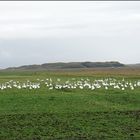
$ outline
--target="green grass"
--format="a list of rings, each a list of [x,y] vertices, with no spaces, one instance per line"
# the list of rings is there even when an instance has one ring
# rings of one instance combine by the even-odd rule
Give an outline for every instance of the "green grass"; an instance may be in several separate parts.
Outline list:
[[[112,90],[114,89],[107,90],[101,89],[93,91],[86,89],[82,90],[78,89],[74,90],[49,90],[43,87],[41,89],[33,90],[24,89],[20,90],[16,89],[0,91],[0,140],[35,140],[58,139],[72,140],[79,139],[89,139],[93,140],[104,139],[122,140],[129,139],[140,139],[140,89],[138,88],[133,91],[129,90],[124,91]],[[77,74],[79,72],[59,72],[46,72],[0,72],[0,83],[7,81],[12,79],[21,81],[25,81],[28,79],[33,81],[37,78],[44,78],[48,77],[65,79],[74,77],[78,78],[85,77],[92,79],[100,77],[109,77],[106,75],[98,75],[88,72],[87,74],[80,72]],[[136,75],[112,75],[108,75],[120,79],[124,77],[128,80],[133,80],[140,79],[140,76]]]

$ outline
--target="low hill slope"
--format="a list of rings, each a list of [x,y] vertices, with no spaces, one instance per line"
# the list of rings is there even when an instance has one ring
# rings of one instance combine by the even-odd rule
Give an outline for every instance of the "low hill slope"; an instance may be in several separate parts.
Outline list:
[[[126,66],[136,68],[140,68],[140,63],[136,63],[138,64],[129,64]]]
[[[10,67],[5,70],[48,70],[63,69],[71,69],[80,68],[78,69],[83,68],[100,68],[104,67],[102,68],[107,67],[124,67],[125,65],[121,63],[114,61],[110,61],[112,62],[73,62],[65,63],[61,62],[57,63],[46,63],[39,65],[28,65],[17,67]]]

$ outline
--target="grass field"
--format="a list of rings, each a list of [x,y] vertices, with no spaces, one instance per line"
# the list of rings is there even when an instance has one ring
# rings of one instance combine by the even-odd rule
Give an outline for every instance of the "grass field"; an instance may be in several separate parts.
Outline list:
[[[118,140],[133,139],[140,139],[140,87],[136,87],[133,91],[128,88],[122,90],[110,88],[106,90],[102,88],[91,90],[87,88],[81,89],[78,88],[74,89],[63,89],[63,88],[59,90],[55,89],[51,90],[42,85],[39,89],[16,89],[18,88],[6,89],[0,90],[0,140],[35,140],[58,139],[70,140],[81,139],[90,139],[94,140],[103,139],[109,140],[110,139]],[[14,72],[2,71],[0,73],[0,85],[11,80],[22,82],[29,80],[36,83],[37,79],[43,79],[50,78],[54,81],[59,78],[63,84],[63,82],[69,79],[75,78],[78,80],[82,78],[91,80],[107,78],[114,78],[118,80],[118,81],[123,79],[132,83],[140,80],[140,70],[126,69],[120,70],[104,70],[60,71],[47,72],[43,71],[38,72],[36,71],[12,71]]]

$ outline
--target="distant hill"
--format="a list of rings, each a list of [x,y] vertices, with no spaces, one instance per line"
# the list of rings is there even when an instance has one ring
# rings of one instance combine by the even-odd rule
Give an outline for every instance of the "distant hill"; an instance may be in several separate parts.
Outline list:
[[[125,65],[121,63],[115,61],[112,61],[108,62],[73,62],[65,63],[61,62],[55,63],[46,63],[39,65],[26,65],[18,67],[10,67],[5,70],[50,70],[65,69],[74,69],[78,68],[76,69],[87,68],[97,68],[112,67],[124,67]]]
[[[138,64],[129,64],[126,66],[136,68],[140,68],[140,63],[136,63]]]

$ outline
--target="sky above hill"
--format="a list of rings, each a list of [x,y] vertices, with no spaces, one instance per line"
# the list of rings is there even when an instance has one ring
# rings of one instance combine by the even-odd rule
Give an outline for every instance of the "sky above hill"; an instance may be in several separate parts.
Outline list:
[[[30,2],[22,1],[18,2],[10,1],[6,2],[2,1],[0,3],[0,68],[30,64],[38,64],[50,62],[59,62],[82,61],[119,61],[123,63],[140,63],[140,2],[134,2],[130,1],[122,2],[109,2],[105,1],[95,2],[77,2],[67,1],[65,2],[61,1],[55,2],[57,1],[50,2],[48,1],[44,2],[34,1]]]

